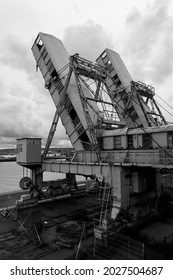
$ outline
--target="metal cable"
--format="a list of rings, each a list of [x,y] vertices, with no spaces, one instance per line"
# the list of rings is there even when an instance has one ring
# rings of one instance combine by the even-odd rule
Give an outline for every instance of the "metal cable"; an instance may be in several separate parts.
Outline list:
[[[156,96],[160,99],[168,106],[172,109],[173,109],[172,105],[171,107],[170,105],[171,104],[169,104],[158,95],[156,93]]]

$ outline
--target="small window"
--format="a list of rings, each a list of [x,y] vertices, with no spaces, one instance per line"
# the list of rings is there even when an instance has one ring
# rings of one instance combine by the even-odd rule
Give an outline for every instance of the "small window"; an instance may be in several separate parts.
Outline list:
[[[63,88],[64,87],[60,79],[58,74],[57,73],[55,69],[54,69],[52,73],[51,72],[51,76],[53,80],[52,80],[54,84],[55,87],[57,87],[55,88],[59,90],[60,93]]]
[[[131,114],[135,112],[135,110],[133,106],[132,106],[128,109],[128,113]]]
[[[77,127],[79,125],[80,121],[79,117],[76,115],[76,116],[73,120],[74,127]]]
[[[128,149],[133,149],[134,148],[133,145],[133,135],[128,135]]]
[[[84,131],[84,127],[83,129],[82,123],[77,130],[77,132],[80,136]]]
[[[43,47],[40,51],[41,55],[43,59],[44,60],[47,55],[47,52],[45,48]]]
[[[124,91],[121,95],[122,97],[122,101],[123,99],[124,104],[126,104],[129,98],[127,93],[125,92]]]
[[[87,134],[85,131],[80,135],[80,139],[82,142],[83,148],[86,150],[90,150],[91,149],[91,145],[89,144],[91,144]]]
[[[47,69],[50,73],[51,72],[54,70],[54,67],[51,60],[50,61],[50,58],[46,64],[47,65]]]
[[[121,136],[115,136],[114,139],[114,149],[121,149]]]
[[[69,113],[73,108],[73,106],[68,96],[66,95],[65,99],[64,104],[65,107],[68,112]]]
[[[68,95],[65,96],[64,105],[65,107],[69,105],[67,104],[71,101],[70,100],[68,96]]]
[[[104,52],[101,57],[102,57],[103,60],[106,56],[106,52]]]
[[[101,137],[97,138],[97,139],[99,150],[103,150],[103,137]]]
[[[40,52],[43,46],[43,43],[40,38],[39,38],[37,42],[36,43],[39,50]]]
[[[118,75],[116,74],[111,78],[115,81],[118,79]]]
[[[120,86],[121,85],[121,81],[118,79],[118,81],[116,83],[117,86]]]
[[[57,78],[57,73],[55,69],[54,69],[52,73],[51,72],[51,76],[53,79]]]
[[[151,149],[152,147],[152,142],[151,135],[149,134],[143,134],[143,148],[146,149]]]
[[[168,148],[171,148],[172,150],[173,146],[173,132],[168,132],[167,134]]]
[[[131,115],[131,119],[134,121],[138,119],[138,117],[137,113],[133,113],[135,114]]]
[[[110,60],[108,60],[107,64],[106,62],[106,67],[110,72],[114,69]]]
[[[69,113],[70,116],[73,121],[75,119],[77,115],[76,111],[71,103],[72,108]]]

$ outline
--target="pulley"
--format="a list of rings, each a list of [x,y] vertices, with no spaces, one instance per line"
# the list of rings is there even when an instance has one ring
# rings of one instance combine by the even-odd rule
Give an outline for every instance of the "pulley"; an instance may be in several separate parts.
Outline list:
[[[31,178],[27,177],[24,177],[20,180],[19,185],[22,190],[28,190],[32,184],[32,182]]]

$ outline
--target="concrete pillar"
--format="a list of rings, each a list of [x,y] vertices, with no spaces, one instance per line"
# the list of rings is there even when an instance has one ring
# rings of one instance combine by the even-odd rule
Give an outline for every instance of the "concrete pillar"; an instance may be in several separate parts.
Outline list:
[[[119,167],[120,166],[115,166],[113,167],[112,168],[112,198],[113,198],[111,218],[115,219],[120,210],[120,208],[126,209],[129,205],[129,187],[128,180],[126,177],[126,176],[128,173],[129,172],[127,168]]]
[[[129,206],[130,205],[129,188],[129,177],[128,179],[130,172],[128,168],[126,168],[122,167],[121,170],[121,197],[122,203],[121,207],[126,210]]]

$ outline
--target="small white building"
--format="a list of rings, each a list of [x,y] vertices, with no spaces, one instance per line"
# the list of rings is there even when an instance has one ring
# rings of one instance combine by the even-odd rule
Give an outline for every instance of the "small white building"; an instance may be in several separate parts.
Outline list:
[[[17,139],[17,163],[28,164],[37,164],[41,163],[41,138],[33,137],[28,137],[26,138],[21,138]]]

